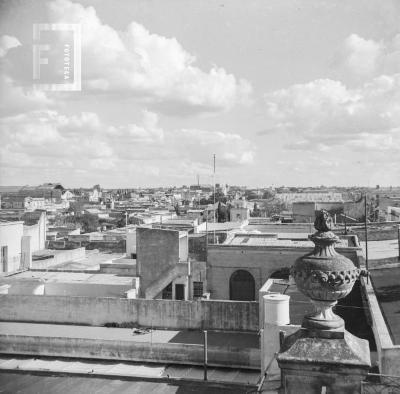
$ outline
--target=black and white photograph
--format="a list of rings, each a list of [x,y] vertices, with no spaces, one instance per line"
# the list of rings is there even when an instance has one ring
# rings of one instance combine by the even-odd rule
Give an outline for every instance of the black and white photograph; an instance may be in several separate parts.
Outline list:
[[[400,0],[0,0],[0,394],[389,394],[400,392]]]

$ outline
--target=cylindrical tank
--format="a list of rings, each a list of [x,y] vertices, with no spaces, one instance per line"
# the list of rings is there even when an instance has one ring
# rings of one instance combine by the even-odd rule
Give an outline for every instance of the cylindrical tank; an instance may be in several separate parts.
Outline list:
[[[289,304],[290,296],[283,294],[275,293],[277,294],[268,294],[263,296],[264,304],[264,324],[281,325],[285,325],[290,323]]]

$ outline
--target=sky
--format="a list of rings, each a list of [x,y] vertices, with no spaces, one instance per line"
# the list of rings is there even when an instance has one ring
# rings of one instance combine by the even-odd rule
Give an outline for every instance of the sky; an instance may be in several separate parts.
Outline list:
[[[101,185],[116,188],[191,184],[212,182],[213,155],[216,155],[216,182],[253,187],[338,185],[351,186],[400,185],[400,2],[396,0],[312,0],[306,1],[284,0],[212,0],[91,0],[73,1],[11,0],[0,2],[0,185],[33,185],[48,182],[60,182],[66,187]],[[48,91],[33,84],[33,27],[37,23],[59,23],[78,24],[81,29],[82,86],[80,91]],[[54,66],[51,61],[42,67],[42,77]]]

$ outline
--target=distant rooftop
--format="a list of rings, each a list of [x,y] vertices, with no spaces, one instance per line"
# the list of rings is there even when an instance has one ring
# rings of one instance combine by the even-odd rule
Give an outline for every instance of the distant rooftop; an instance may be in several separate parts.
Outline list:
[[[250,233],[239,233],[230,238],[228,238],[224,244],[228,245],[241,246],[281,246],[314,247],[313,242],[309,240],[301,234],[285,234],[263,233],[256,234]],[[339,247],[349,247],[348,239],[340,239],[337,245]]]
[[[0,225],[6,225],[15,224],[19,224],[23,223],[23,221],[15,220],[0,219]]]
[[[38,271],[25,271],[7,278],[7,281],[32,280],[36,280],[46,282],[69,283],[94,284],[92,283],[110,285],[132,285],[132,277],[124,276],[113,274],[82,272],[70,272]]]
[[[242,228],[244,226],[249,222],[246,221],[242,221],[244,222],[232,222],[218,223],[210,222],[206,223],[204,222],[200,225],[202,226],[200,230],[201,232],[205,232],[207,227],[207,231],[210,232],[215,230],[216,231],[229,231],[229,230]]]
[[[125,256],[125,253],[110,253],[93,251],[85,250],[85,258],[74,261],[69,261],[54,265],[50,268],[53,270],[64,271],[95,271],[100,269],[100,263],[111,263],[115,259]],[[51,249],[50,254],[54,254],[56,251]],[[35,268],[35,261],[32,262],[33,268]]]

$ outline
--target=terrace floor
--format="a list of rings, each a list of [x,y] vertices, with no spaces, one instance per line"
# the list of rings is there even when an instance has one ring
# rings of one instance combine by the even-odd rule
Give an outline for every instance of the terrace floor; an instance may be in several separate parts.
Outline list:
[[[85,250],[85,257],[82,259],[71,261],[64,262],[59,264],[52,265],[49,269],[53,271],[99,271],[101,263],[110,263],[114,260],[125,256],[125,254],[119,253],[103,252]],[[32,263],[32,268],[35,269],[35,260]]]
[[[371,271],[372,283],[380,306],[393,341],[395,345],[400,345],[400,267],[393,268],[389,268],[376,270]]]
[[[22,335],[52,337],[81,338],[92,338],[112,340],[120,340],[138,342],[171,343],[194,344],[203,344],[203,334],[201,331],[173,330],[149,330],[149,332],[141,334],[135,334],[134,330],[130,328],[98,327],[92,326],[84,326],[53,324],[44,324],[13,322],[0,322],[0,335]],[[208,331],[208,342],[209,346],[230,346],[242,348],[259,348],[259,339],[257,333],[243,333]]]

